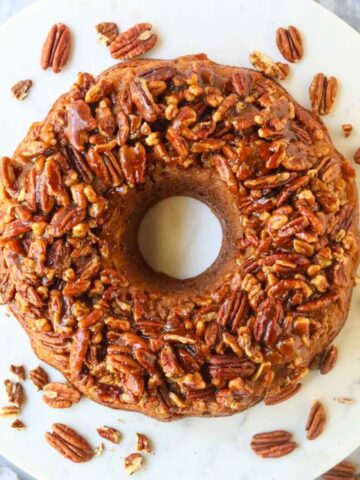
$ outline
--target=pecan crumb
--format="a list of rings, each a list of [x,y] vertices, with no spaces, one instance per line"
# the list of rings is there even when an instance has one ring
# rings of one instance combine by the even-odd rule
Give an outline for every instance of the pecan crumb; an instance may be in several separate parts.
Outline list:
[[[334,397],[333,400],[338,402],[339,403],[348,405],[352,405],[356,403],[357,402],[353,399],[345,397]]]
[[[61,23],[59,23],[54,25],[49,32],[42,49],[41,58],[41,68],[45,70],[50,67],[51,67],[54,73],[59,73],[67,63],[70,55],[72,41],[71,34],[69,27]]]
[[[353,128],[352,124],[343,124],[342,127],[343,133],[345,138],[349,137],[352,132]]]
[[[36,386],[37,390],[41,390],[43,389],[45,385],[49,383],[49,379],[48,375],[45,371],[41,366],[39,366],[35,369],[31,370],[30,369],[29,376],[31,380],[34,384]]]
[[[9,405],[0,408],[0,416],[5,417],[15,417],[19,416],[20,412],[20,408],[18,406],[14,405]]]
[[[360,164],[360,147],[355,151],[354,155],[354,159],[355,163]]]
[[[94,456],[97,457],[102,455],[104,451],[104,443],[102,442],[95,448],[94,452]]]
[[[286,455],[290,453],[297,447],[297,443],[292,440],[292,433],[282,430],[275,430],[277,431],[266,432],[257,434],[253,436],[251,443],[251,447],[254,452],[257,455],[263,458],[278,458]]]
[[[286,29],[282,27],[277,29],[276,34],[276,43],[280,52],[286,60],[292,63],[297,62],[303,57],[303,48],[301,35],[299,31],[296,27],[291,25]]]
[[[18,82],[10,88],[13,95],[17,100],[21,101],[25,99],[28,95],[33,84],[32,80],[28,79],[27,80],[23,80]]]
[[[105,46],[109,46],[115,39],[119,33],[119,30],[117,24],[113,22],[103,22],[96,25],[96,29],[98,33],[98,37],[99,43]]]
[[[326,418],[326,413],[324,407],[320,401],[316,400],[313,405],[310,411],[307,423],[305,429],[307,432],[307,440],[314,440],[323,432],[327,417]]]
[[[124,468],[127,474],[131,475],[137,471],[138,470],[139,470],[142,464],[142,454],[140,453],[133,453],[129,455],[124,459]]]
[[[10,368],[10,372],[17,376],[19,381],[24,381],[26,378],[26,374],[25,369],[23,365],[11,365]]]
[[[11,424],[11,428],[15,429],[19,431],[24,431],[26,429],[26,425],[19,419],[17,419]]]
[[[112,427],[106,426],[102,426],[98,428],[97,427],[97,432],[102,438],[106,439],[115,444],[119,444],[121,439],[121,435],[120,431]]]
[[[356,466],[351,462],[344,460],[338,464],[322,475],[322,480],[339,480],[348,479],[350,480],[356,478],[354,477],[356,470]]]
[[[328,78],[322,73],[317,73],[314,77],[309,89],[309,95],[311,103],[312,109],[317,113],[321,115],[326,115],[330,113],[333,108],[336,98],[338,90],[338,83],[337,79],[333,76]]]
[[[149,438],[145,435],[140,433],[136,433],[136,449],[138,452],[142,452],[151,453],[152,451],[152,447]]]
[[[267,76],[271,78],[275,78],[283,80],[288,76],[290,70],[289,65],[279,62],[274,62],[268,57],[260,51],[255,51],[250,54],[249,59],[251,64],[257,69],[263,73]]]

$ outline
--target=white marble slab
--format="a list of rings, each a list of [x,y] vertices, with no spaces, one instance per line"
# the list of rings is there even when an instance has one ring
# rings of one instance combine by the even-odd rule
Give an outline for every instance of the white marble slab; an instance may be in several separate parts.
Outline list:
[[[356,316],[360,303],[359,292],[353,302],[352,316],[338,340],[341,353],[338,368],[326,377],[312,376],[299,396],[281,406],[271,408],[260,406],[232,418],[211,420],[190,419],[174,424],[161,424],[137,415],[110,411],[84,400],[71,411],[55,412],[45,407],[31,385],[27,385],[28,401],[24,417],[29,426],[27,434],[9,431],[6,421],[0,423],[0,451],[12,461],[42,479],[79,478],[117,478],[122,476],[121,458],[133,449],[133,433],[138,430],[151,435],[156,446],[156,454],[149,459],[148,468],[137,478],[165,478],[165,473],[171,471],[173,478],[186,477],[191,480],[233,477],[243,480],[248,478],[266,480],[277,479],[310,480],[344,457],[359,444],[360,408],[359,362],[360,328]],[[199,3],[185,0],[172,5],[171,11],[161,5],[170,5],[164,0],[131,1],[125,0],[49,0],[42,2],[0,31],[0,61],[7,67],[0,70],[0,140],[3,153],[10,153],[24,133],[29,122],[44,115],[54,98],[70,84],[79,69],[99,71],[112,63],[106,53],[95,45],[94,24],[101,20],[116,18],[124,28],[140,20],[153,20],[165,42],[154,52],[154,56],[167,57],[189,52],[206,51],[216,60],[240,65],[247,64],[247,53],[256,47],[278,58],[273,38],[275,28],[280,24],[295,23],[304,33],[307,48],[305,60],[298,65],[286,86],[301,103],[307,104],[307,85],[315,71],[325,71],[337,75],[341,82],[341,96],[335,112],[326,121],[336,144],[349,157],[359,141],[360,121],[356,114],[360,110],[359,71],[351,55],[360,49],[360,39],[350,30],[307,0],[290,0],[222,1],[222,10],[228,13],[225,24],[219,13],[219,2],[208,0],[200,13],[196,13]],[[126,437],[116,453],[109,451],[102,457],[80,467],[71,465],[49,449],[43,440],[43,433],[54,420],[62,420],[75,426],[89,437],[95,445],[98,440],[93,430],[101,423],[110,422],[118,425]],[[60,20],[69,24],[77,36],[72,64],[58,77],[40,71],[37,64],[40,45],[49,25]],[[248,449],[248,440],[254,432],[281,427],[293,430],[302,447],[291,456],[275,461],[259,461]],[[5,378],[10,361],[36,365],[37,361],[31,352],[26,338],[16,323],[7,318],[0,318],[0,378]],[[304,440],[303,426],[311,400],[316,397],[323,399],[329,411],[330,422],[323,436],[311,444]],[[28,101],[22,105],[14,104],[8,97],[9,87],[23,75],[35,79],[34,91]],[[320,0],[356,25],[359,6],[357,1]],[[0,20],[32,1],[0,0]],[[342,139],[339,126],[347,121],[356,126],[355,136],[346,141]],[[358,400],[354,406],[339,405],[332,401],[333,396],[350,396]],[[186,7],[193,12],[193,21],[183,18]],[[58,373],[51,371],[52,378],[60,378]]]

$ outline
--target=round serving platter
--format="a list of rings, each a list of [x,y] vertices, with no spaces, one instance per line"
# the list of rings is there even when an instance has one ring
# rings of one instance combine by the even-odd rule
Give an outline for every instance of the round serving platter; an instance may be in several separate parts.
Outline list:
[[[359,446],[360,412],[360,287],[355,289],[348,321],[336,341],[340,352],[337,367],[325,377],[315,372],[308,376],[300,393],[285,403],[269,407],[260,404],[248,411],[231,417],[214,419],[192,418],[170,423],[162,423],[137,414],[111,410],[84,399],[70,410],[53,410],[46,406],[32,384],[27,381],[25,385],[27,400],[22,417],[28,428],[20,433],[10,428],[11,419],[0,419],[0,453],[21,468],[40,480],[115,479],[124,477],[122,459],[134,450],[135,432],[146,433],[152,440],[156,451],[147,457],[144,468],[136,474],[138,479],[153,478],[159,480],[184,478],[193,480],[227,478],[242,480],[312,480]],[[299,64],[291,67],[291,76],[282,84],[301,104],[308,106],[308,87],[314,74],[320,72],[337,76],[340,83],[340,93],[333,113],[324,119],[335,144],[348,159],[360,144],[360,66],[354,59],[355,52],[360,51],[360,36],[341,20],[310,0],[206,0],[184,0],[176,2],[165,0],[40,0],[0,27],[0,135],[1,155],[10,155],[23,137],[31,122],[42,119],[58,96],[69,88],[79,70],[97,73],[114,64],[106,49],[97,44],[95,25],[102,21],[117,21],[122,31],[140,21],[153,22],[161,40],[150,56],[168,58],[191,53],[206,52],[213,61],[240,66],[249,66],[248,54],[256,48],[281,61],[274,39],[276,27],[294,24],[301,30],[305,43],[305,57]],[[64,459],[45,442],[44,435],[53,422],[65,422],[86,436],[95,447],[101,442],[95,429],[104,423],[122,430],[123,439],[119,446],[106,444],[104,454],[86,464],[76,465]],[[9,378],[9,365],[22,363],[29,369],[40,364],[30,348],[28,339],[14,318],[0,310],[0,379]],[[73,51],[68,67],[59,75],[39,69],[39,57],[42,44],[50,26],[61,21],[71,27],[75,39]],[[290,455],[276,460],[263,460],[255,456],[248,445],[253,434],[278,428],[291,430],[300,447]],[[307,441],[304,427],[310,407],[314,399],[321,399],[326,406],[329,420],[323,435],[313,442]],[[11,98],[10,89],[15,82],[29,77],[35,82],[29,98],[20,103]],[[354,132],[348,140],[343,138],[341,127],[344,123],[354,124]],[[62,375],[44,365],[52,380],[60,380]],[[351,405],[338,403],[336,397],[348,397],[356,401]],[[0,400],[4,405],[5,395]]]

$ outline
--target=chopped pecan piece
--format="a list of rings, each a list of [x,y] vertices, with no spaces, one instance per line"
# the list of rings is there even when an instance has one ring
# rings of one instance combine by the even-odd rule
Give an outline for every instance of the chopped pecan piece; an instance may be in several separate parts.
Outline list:
[[[333,400],[338,402],[339,403],[347,405],[352,405],[356,403],[357,402],[353,399],[346,397],[334,397]]]
[[[45,385],[49,383],[49,379],[48,375],[41,366],[36,367],[38,368],[29,371],[29,376],[31,380],[39,391],[43,389]]]
[[[140,433],[136,433],[136,449],[138,452],[142,452],[151,453],[152,451],[152,446],[151,446],[149,438],[145,435]]]
[[[353,127],[352,124],[343,124],[342,126],[342,130],[345,138],[348,138],[352,132],[353,131]]]
[[[278,79],[283,80],[288,76],[290,70],[288,65],[280,62],[274,62],[264,54],[258,51],[253,51],[255,52],[251,53],[249,59],[251,64],[257,69],[269,77]]]
[[[310,86],[309,90],[309,94],[312,107],[313,110],[321,115],[326,115],[330,113],[334,105],[336,98],[338,90],[338,83],[337,79],[333,76],[329,78],[322,73],[318,73],[314,78]]]
[[[322,475],[322,480],[342,480],[344,479],[355,480],[356,466],[352,462],[344,460],[338,464]]]
[[[115,444],[119,444],[121,439],[121,435],[120,431],[112,427],[106,426],[102,426],[98,428],[97,427],[97,432],[102,438],[106,439]]]
[[[25,369],[23,365],[11,365],[10,368],[10,372],[17,376],[19,381],[24,381],[26,377],[26,374]]]
[[[11,89],[13,95],[17,100],[21,101],[25,99],[28,95],[33,84],[32,80],[28,79],[29,80],[25,80],[17,82]]]
[[[251,447],[254,452],[259,456],[263,458],[276,458],[281,457],[290,453],[294,450],[297,446],[296,442],[292,441],[292,433],[282,430],[275,431],[257,434],[253,436],[251,443]]]
[[[111,56],[115,59],[131,59],[142,55],[154,47],[157,41],[157,34],[151,33],[152,25],[148,23],[140,23],[119,34],[111,44],[110,49]]]
[[[264,402],[267,405],[274,405],[282,402],[287,400],[299,392],[301,385],[300,383],[294,383],[288,385],[281,389],[278,393],[265,397]]]
[[[4,381],[5,388],[8,399],[9,402],[14,405],[18,407],[21,407],[24,402],[25,398],[24,390],[21,384],[19,383],[15,383],[7,379],[7,380]]]
[[[131,475],[140,469],[142,464],[142,454],[140,453],[133,453],[124,458],[124,468],[127,474]]]
[[[51,67],[54,73],[59,73],[64,67],[67,64],[70,54],[72,42],[71,33],[69,27],[61,23],[58,23],[53,26],[50,31],[43,46],[41,57],[41,68],[45,70],[49,67]]]
[[[324,375],[330,372],[334,367],[336,363],[338,355],[338,350],[336,346],[333,345],[327,349],[322,355],[319,362],[319,367],[320,373]]]
[[[18,406],[12,405],[8,405],[10,406],[5,406],[0,408],[0,416],[7,417],[16,417],[20,415],[20,409]]]
[[[99,39],[99,43],[100,43],[105,46],[109,46],[115,39],[118,36],[119,32],[118,25],[117,27],[116,23],[110,22],[103,22],[96,25],[96,29],[98,33]]]
[[[67,425],[59,423],[54,423],[52,427],[54,432],[46,432],[45,437],[48,443],[64,457],[76,463],[88,462],[94,455],[94,451],[87,440]]]
[[[58,382],[52,382],[47,384],[43,388],[44,394],[43,399],[46,404],[53,408],[69,408],[74,404],[79,402],[81,398],[81,393],[71,385]]]
[[[24,431],[26,429],[26,425],[19,419],[17,419],[11,424],[11,428],[12,428],[19,431]]]
[[[286,60],[292,63],[297,62],[303,57],[303,48],[301,35],[298,29],[294,26],[290,25],[287,29],[282,27],[278,28],[276,32],[276,43],[281,53]]]
[[[324,407],[320,401],[316,400],[313,405],[309,414],[308,420],[305,429],[307,432],[307,439],[312,440],[316,439],[323,431],[327,419],[326,414]]]

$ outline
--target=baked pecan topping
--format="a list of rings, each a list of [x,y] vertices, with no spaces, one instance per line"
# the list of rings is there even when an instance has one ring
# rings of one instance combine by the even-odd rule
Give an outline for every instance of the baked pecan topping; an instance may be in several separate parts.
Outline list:
[[[119,34],[111,44],[110,49],[111,56],[115,59],[131,59],[142,55],[154,47],[157,41],[157,34],[151,33],[152,25],[148,23],[140,23]]]
[[[326,115],[330,113],[333,108],[336,98],[338,90],[338,83],[337,79],[333,76],[329,78],[322,73],[318,73],[314,78],[309,89],[309,93],[311,104],[313,110],[321,115]]]
[[[116,23],[110,22],[104,22],[100,23],[95,27],[98,33],[99,39],[99,43],[100,43],[105,46],[109,46],[115,39],[118,36],[119,32],[118,25],[117,27]]]
[[[97,433],[103,438],[115,444],[119,444],[121,439],[121,435],[120,431],[112,427],[106,426],[102,426],[98,428],[97,429]]]
[[[271,59],[261,52],[257,51],[254,51],[249,58],[251,64],[257,69],[263,73],[267,76],[271,78],[275,78],[283,80],[288,76],[290,70],[288,65],[280,62],[273,62]]]
[[[283,308],[281,302],[274,298],[267,298],[259,306],[254,325],[254,335],[256,340],[264,342],[265,346],[270,346],[276,343],[282,330],[281,325],[284,315]]]
[[[42,390],[46,384],[47,385],[49,383],[49,379],[48,375],[45,371],[41,366],[36,367],[38,368],[29,371],[29,376],[31,380],[34,384],[38,390]]]
[[[26,374],[25,369],[23,365],[11,365],[10,368],[10,372],[17,376],[18,380],[20,381],[24,381],[26,378]]]
[[[23,431],[26,429],[26,425],[19,419],[16,419],[13,423],[12,421],[11,428],[12,428],[19,431]]]
[[[360,148],[359,148],[355,151],[354,155],[354,159],[355,163],[360,164]]]
[[[29,80],[25,80],[17,82],[11,89],[13,95],[17,100],[21,101],[25,99],[28,96],[33,83],[32,80],[28,79]]]
[[[329,470],[329,471],[322,475],[322,480],[330,480],[355,479],[356,466],[352,462],[344,460]]]
[[[338,350],[336,346],[333,345],[327,349],[322,355],[319,362],[319,367],[320,373],[324,375],[330,372],[334,367],[336,363],[338,355]]]
[[[71,385],[58,382],[53,382],[46,384],[43,388],[43,393],[44,391],[43,399],[46,404],[53,408],[69,408],[74,404],[79,402],[81,398],[81,393]]]
[[[94,456],[94,452],[87,440],[67,425],[59,423],[54,423],[52,426],[53,432],[46,432],[45,437],[48,443],[61,454],[61,455],[75,463],[80,463],[89,461]]]
[[[342,130],[345,138],[348,138],[351,134],[353,130],[353,125],[351,124],[343,124],[342,126]]]
[[[8,399],[9,402],[14,405],[18,407],[21,407],[24,402],[25,398],[24,390],[21,384],[19,383],[15,383],[7,379],[7,380],[4,381],[5,389]]]
[[[298,393],[301,387],[301,383],[294,383],[288,385],[284,387],[278,392],[276,394],[272,394],[266,397],[265,397],[264,401],[266,405],[274,405],[282,402],[287,400]]]
[[[312,440],[316,439],[323,431],[326,423],[327,418],[326,413],[324,407],[320,401],[316,400],[313,404],[311,409],[305,429],[307,432],[307,439]]]
[[[54,73],[59,73],[64,67],[67,64],[70,54],[72,42],[71,33],[69,27],[61,23],[57,23],[51,28],[42,49],[41,58],[41,68],[44,70],[51,67]]]
[[[277,29],[276,34],[276,43],[281,53],[286,60],[292,63],[297,62],[303,57],[303,48],[301,35],[298,29],[291,25],[287,28],[281,27]]]
[[[133,453],[124,458],[124,468],[127,474],[131,475],[140,469],[142,464],[142,454],[140,453]]]
[[[297,446],[296,442],[292,441],[292,433],[282,430],[272,431],[273,432],[260,433],[253,436],[251,443],[251,447],[254,452],[259,456],[263,458],[276,458],[284,456],[292,452]]]
[[[142,452],[151,453],[152,451],[152,447],[149,438],[145,435],[140,433],[136,433],[136,449],[138,452]]]

